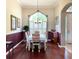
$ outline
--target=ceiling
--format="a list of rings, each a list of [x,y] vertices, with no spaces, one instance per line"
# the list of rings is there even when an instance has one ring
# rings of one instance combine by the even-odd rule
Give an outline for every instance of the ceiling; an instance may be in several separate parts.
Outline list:
[[[58,3],[59,0],[38,0],[38,6],[41,7],[55,7]],[[17,0],[22,7],[36,7],[37,5],[37,0]]]

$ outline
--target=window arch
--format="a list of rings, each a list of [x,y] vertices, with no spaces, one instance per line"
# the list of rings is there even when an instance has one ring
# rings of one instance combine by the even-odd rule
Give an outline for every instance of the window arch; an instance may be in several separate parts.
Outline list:
[[[36,31],[40,31],[38,32],[42,33],[46,32],[47,28],[47,16],[44,14],[40,12],[37,12],[33,14],[29,17],[29,24],[30,32],[33,33]]]

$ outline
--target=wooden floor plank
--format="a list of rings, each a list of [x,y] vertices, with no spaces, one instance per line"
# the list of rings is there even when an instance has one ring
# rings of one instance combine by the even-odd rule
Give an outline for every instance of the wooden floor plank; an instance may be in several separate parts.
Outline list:
[[[45,51],[42,48],[40,53],[38,51],[32,52],[31,51],[30,52],[26,50],[26,48],[25,48],[25,43],[21,44],[14,50],[14,54],[10,56],[10,59],[72,59],[72,54],[68,53],[68,51],[66,51],[66,49],[63,48],[59,48],[57,45],[51,43],[47,43],[47,50]],[[8,57],[8,56],[7,57]],[[8,58],[7,58],[8,59]]]

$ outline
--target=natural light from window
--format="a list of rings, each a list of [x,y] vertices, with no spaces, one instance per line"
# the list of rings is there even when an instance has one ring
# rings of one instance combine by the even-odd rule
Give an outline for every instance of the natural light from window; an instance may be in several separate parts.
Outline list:
[[[34,33],[35,31],[39,31],[41,33],[45,33],[47,29],[47,16],[44,14],[40,12],[38,12],[34,13],[34,14],[30,16],[29,21],[29,23],[30,33]]]

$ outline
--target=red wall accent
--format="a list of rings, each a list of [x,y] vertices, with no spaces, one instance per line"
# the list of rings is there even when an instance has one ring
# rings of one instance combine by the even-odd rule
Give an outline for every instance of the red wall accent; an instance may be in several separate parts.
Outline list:
[[[23,32],[19,32],[17,33],[6,35],[6,41],[12,41],[16,42],[17,41],[21,41],[22,40],[24,36]]]

